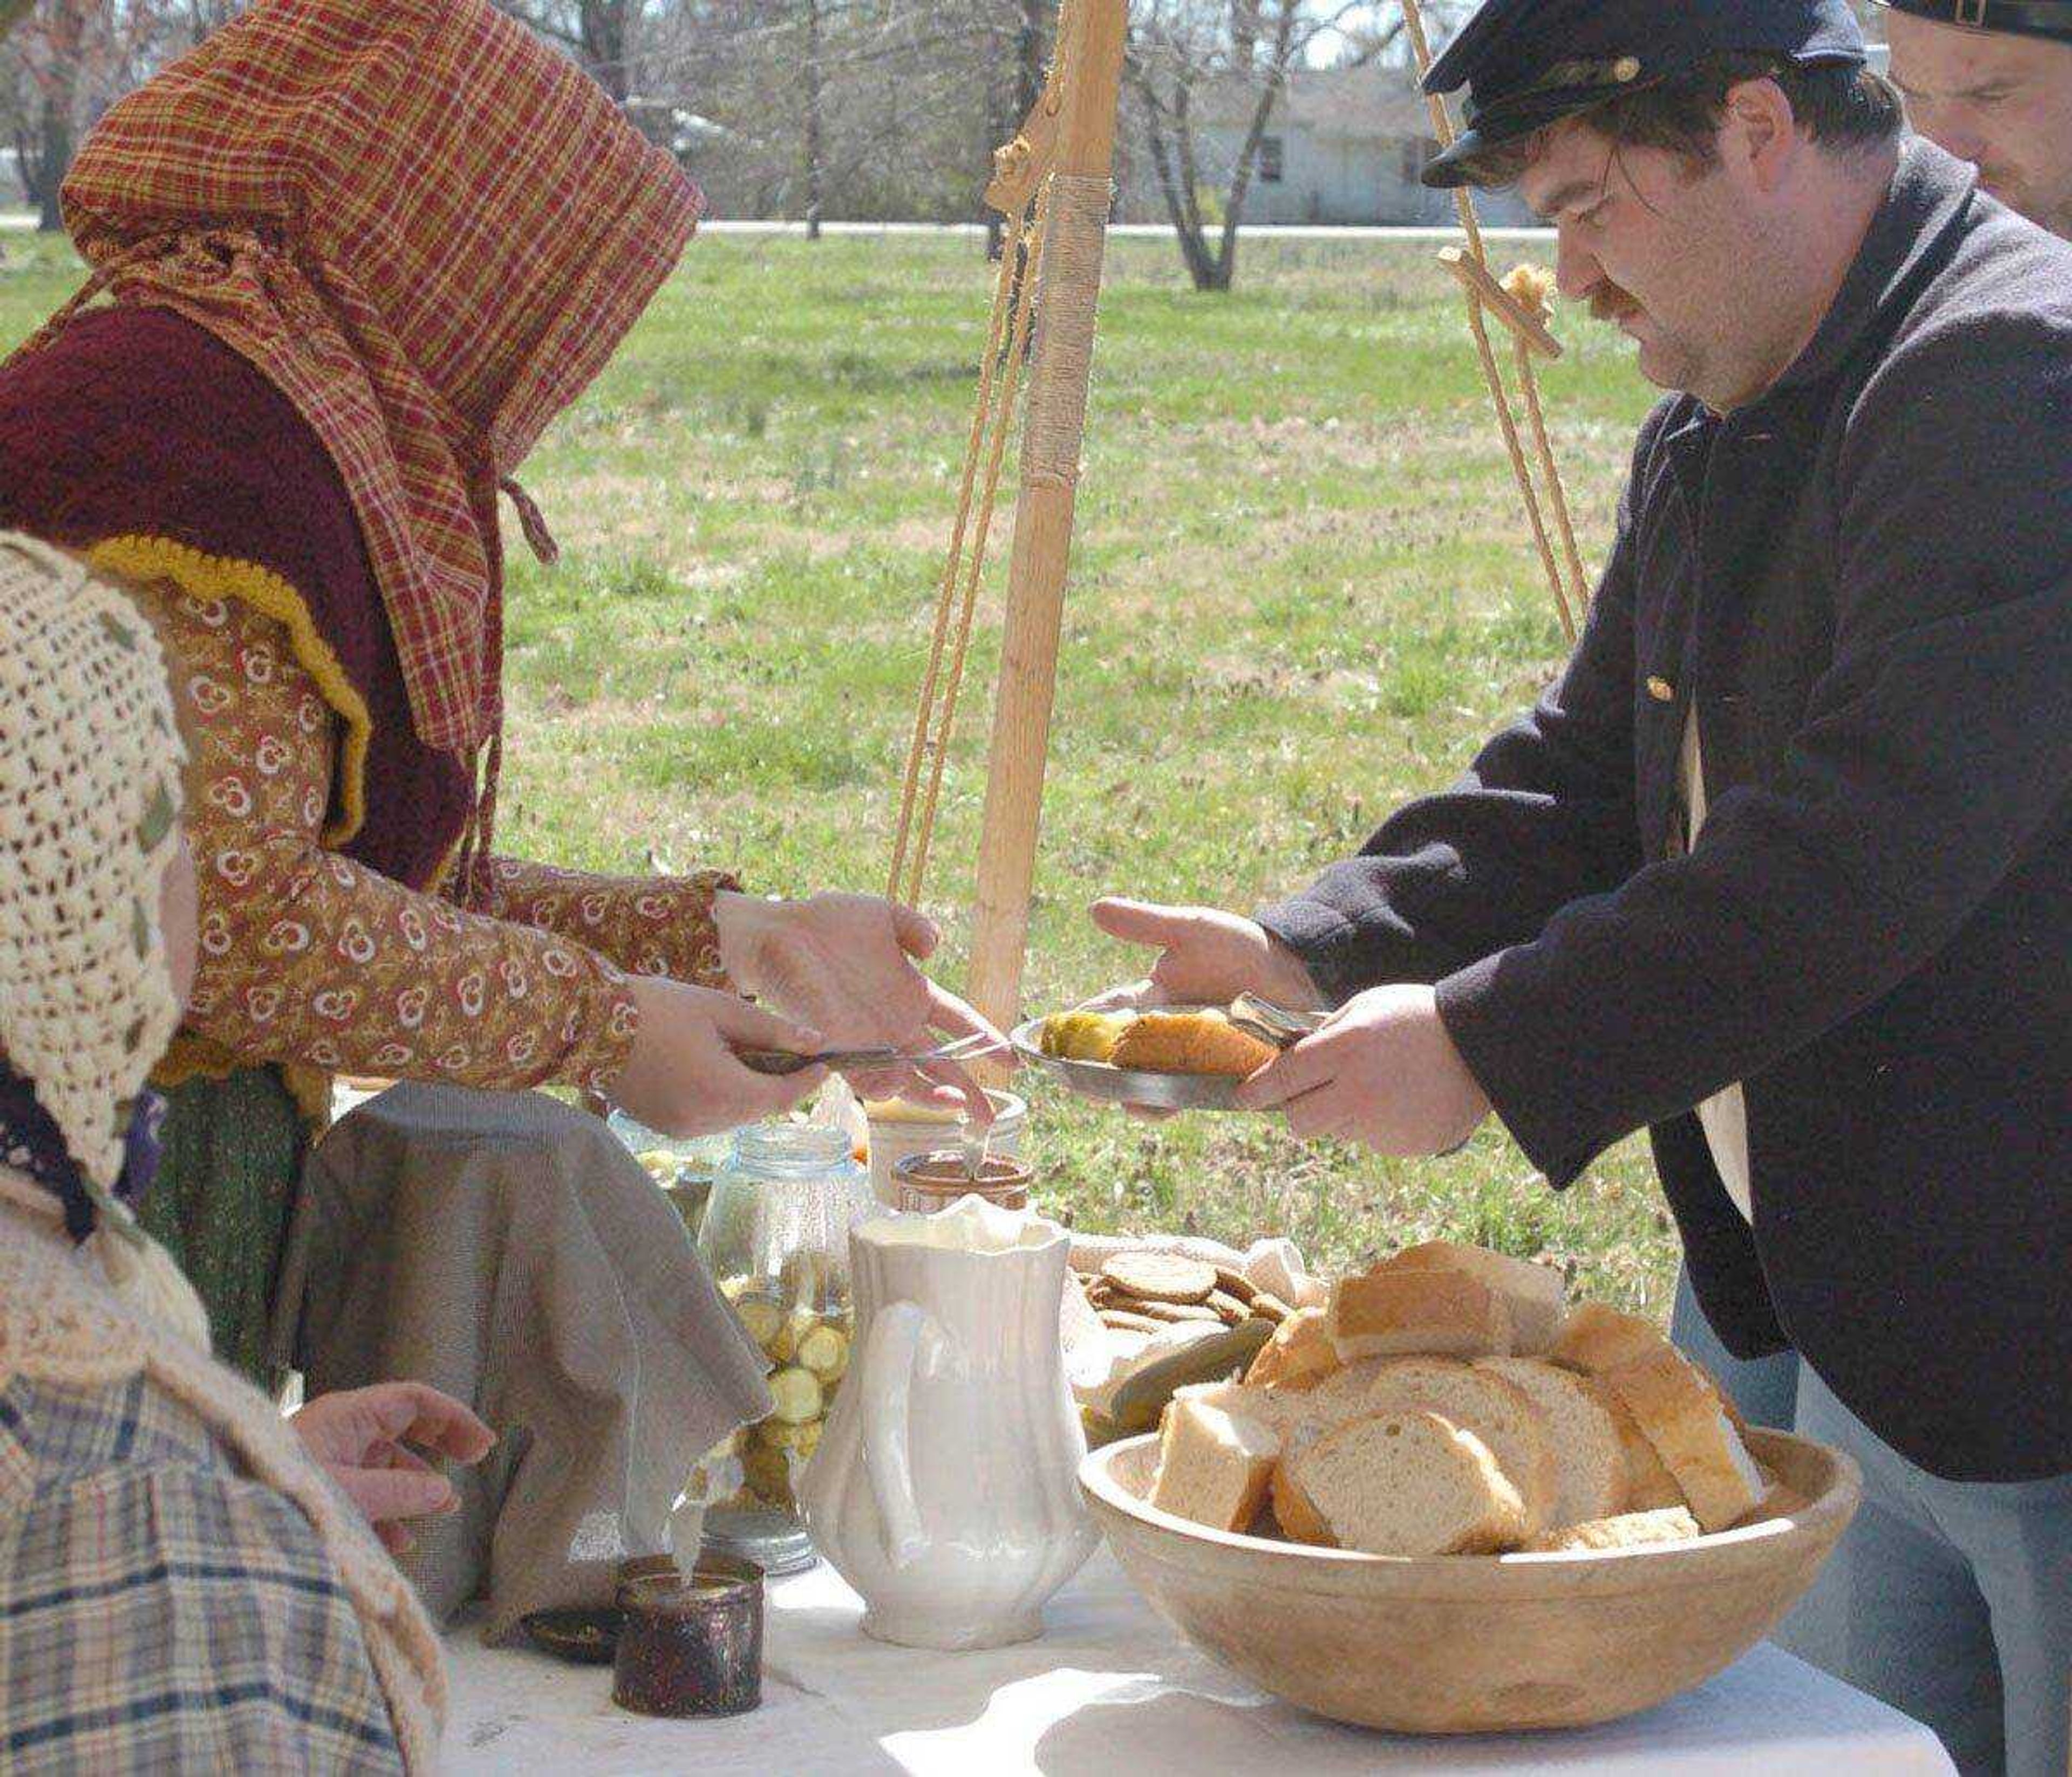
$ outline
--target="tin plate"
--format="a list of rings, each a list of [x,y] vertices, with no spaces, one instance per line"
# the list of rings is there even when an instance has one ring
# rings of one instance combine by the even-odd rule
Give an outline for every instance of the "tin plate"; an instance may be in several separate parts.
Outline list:
[[[1240,1080],[1235,1076],[1161,1073],[1118,1068],[1109,1063],[1062,1058],[1042,1054],[1039,1047],[1042,1018],[1026,1020],[1009,1034],[1010,1043],[1018,1058],[1052,1075],[1077,1095],[1108,1102],[1150,1109],[1235,1111],[1233,1096]],[[1161,1011],[1198,1010],[1202,1007],[1161,1006]]]

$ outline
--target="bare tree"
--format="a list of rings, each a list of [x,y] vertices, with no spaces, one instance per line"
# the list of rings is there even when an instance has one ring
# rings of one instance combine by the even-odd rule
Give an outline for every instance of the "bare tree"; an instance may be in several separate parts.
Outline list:
[[[79,131],[117,97],[149,75],[171,42],[172,13],[154,0],[31,0],[14,18],[6,47],[17,77],[17,101],[10,108],[17,164],[44,231],[62,228],[60,189],[71,163]]]
[[[804,68],[804,172],[807,237],[812,241],[820,238],[824,188],[823,74],[820,0],[805,0],[806,34]]]
[[[1196,290],[1221,292],[1231,287],[1244,208],[1257,167],[1260,145],[1293,72],[1326,34],[1338,31],[1346,19],[1372,11],[1359,0],[1320,6],[1315,0],[1140,0],[1129,28],[1124,70],[1146,150],[1187,271]],[[1221,116],[1235,107],[1246,118],[1239,146],[1221,176],[1211,211],[1203,203],[1211,189],[1204,179],[1198,105],[1211,96]],[[1400,17],[1389,31],[1389,39],[1401,29]]]
[[[623,105],[633,92],[633,77],[640,35],[658,8],[654,0],[496,0],[500,8],[531,27],[538,34],[565,47],[616,101]]]
[[[195,47],[243,9],[244,0],[186,0],[185,10],[187,47]]]

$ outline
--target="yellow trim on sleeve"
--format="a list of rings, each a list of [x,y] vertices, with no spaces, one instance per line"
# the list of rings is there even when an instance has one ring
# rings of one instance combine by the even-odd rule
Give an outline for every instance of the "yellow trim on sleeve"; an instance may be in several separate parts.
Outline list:
[[[240,1060],[230,1050],[214,1041],[183,1031],[176,1034],[166,1055],[150,1074],[150,1084],[163,1092],[199,1079],[220,1082],[239,1073],[275,1065],[312,1140],[330,1124],[333,1077],[328,1071],[306,1064],[253,1063]]]
[[[88,560],[97,568],[136,580],[166,579],[191,597],[236,601],[281,623],[288,631],[298,660],[345,727],[339,780],[339,810],[320,835],[323,845],[334,848],[347,844],[360,829],[365,820],[365,769],[373,724],[364,700],[319,631],[302,596],[287,580],[258,564],[211,555],[169,538],[127,534],[104,540],[88,550]]]

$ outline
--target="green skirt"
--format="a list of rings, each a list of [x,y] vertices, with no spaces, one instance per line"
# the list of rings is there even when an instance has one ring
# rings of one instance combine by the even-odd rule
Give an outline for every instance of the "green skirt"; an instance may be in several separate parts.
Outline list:
[[[199,1295],[209,1316],[215,1355],[270,1392],[276,1381],[268,1355],[269,1319],[308,1146],[304,1121],[277,1069],[265,1067],[243,1070],[224,1080],[195,1079],[170,1090],[160,1170],[142,1209],[142,1224],[167,1248]]]

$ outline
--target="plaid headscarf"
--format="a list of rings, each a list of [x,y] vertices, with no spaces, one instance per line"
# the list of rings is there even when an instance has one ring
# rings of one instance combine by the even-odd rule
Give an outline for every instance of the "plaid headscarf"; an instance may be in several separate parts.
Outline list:
[[[109,111],[89,136],[62,189],[67,224],[97,279],[120,302],[172,309],[244,356],[286,395],[326,446],[350,494],[394,636],[414,726],[426,746],[473,756],[500,725],[501,574],[495,496],[500,483],[513,493],[534,548],[552,552],[539,516],[508,479],[547,425],[594,376],[670,270],[693,231],[703,201],[671,158],[633,130],[598,84],[484,0],[259,0],[246,14]]]

